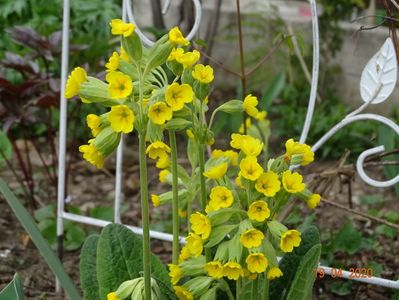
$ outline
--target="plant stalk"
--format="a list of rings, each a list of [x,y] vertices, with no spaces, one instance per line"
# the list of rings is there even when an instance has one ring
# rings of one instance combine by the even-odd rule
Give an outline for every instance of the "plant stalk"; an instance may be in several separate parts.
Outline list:
[[[264,290],[263,288],[263,300],[269,300],[269,281],[265,272]]]
[[[259,278],[256,278],[252,283],[252,287],[251,300],[258,300],[258,292]]]

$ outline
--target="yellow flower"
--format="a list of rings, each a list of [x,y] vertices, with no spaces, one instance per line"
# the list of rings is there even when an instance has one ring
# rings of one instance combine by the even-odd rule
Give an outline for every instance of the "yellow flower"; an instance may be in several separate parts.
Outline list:
[[[231,141],[230,143],[231,147],[239,150],[241,149],[241,145],[243,141],[247,136],[246,135],[236,134],[238,133],[233,133],[231,136]]]
[[[266,257],[265,257],[263,253],[252,253],[246,258],[246,262],[248,270],[253,273],[264,273],[268,265],[268,261]]]
[[[179,208],[178,213],[181,218],[186,218],[187,216],[187,211]]]
[[[238,280],[239,276],[243,276],[243,270],[240,264],[236,262],[228,262],[223,265],[223,276],[226,276],[228,279],[233,280]]]
[[[151,159],[156,159],[162,156],[166,155],[171,152],[171,148],[168,145],[161,141],[156,141],[152,143],[147,147],[146,152]]]
[[[237,166],[238,164],[238,153],[232,150],[223,151],[218,149],[214,149],[211,156],[217,159],[222,157],[226,157],[229,158],[230,161],[232,166]]]
[[[205,240],[209,237],[211,230],[211,222],[209,218],[199,212],[196,212],[190,216],[190,221],[192,230],[204,240]]]
[[[244,269],[243,271],[244,275],[242,275],[250,280],[255,280],[257,278],[258,274],[256,273],[251,273],[248,269]]]
[[[283,173],[282,178],[282,182],[285,190],[290,193],[298,193],[304,190],[306,185],[302,182],[303,178],[300,174],[296,172],[292,173],[292,172],[288,170]]]
[[[254,138],[250,136],[247,136],[247,138],[244,138],[244,142],[242,142],[241,147],[241,151],[242,151],[248,156],[258,156],[262,151],[264,144],[258,139]]]
[[[165,183],[168,175],[170,174],[169,170],[168,170],[164,169],[166,170],[161,170],[159,173],[159,180],[161,183]]]
[[[233,194],[230,190],[223,186],[217,186],[212,188],[210,195],[210,200],[209,204],[214,210],[218,210],[222,208],[227,208],[231,206],[234,200]]]
[[[307,203],[308,207],[311,209],[312,209],[316,208],[319,204],[321,199],[321,196],[318,194],[313,194],[308,198]]]
[[[134,116],[133,112],[128,106],[124,105],[117,105],[111,107],[111,110],[107,118],[110,123],[111,128],[116,132],[118,132],[129,133],[133,131],[134,120]]]
[[[164,102],[158,102],[150,106],[148,113],[148,115],[152,122],[158,125],[161,125],[173,118],[172,117],[173,113],[171,108],[167,106]]]
[[[120,59],[121,59],[129,63],[131,62],[131,60],[129,56],[126,51],[125,51],[123,47],[121,47],[120,52]]]
[[[237,176],[235,180],[235,182],[238,187],[243,189],[244,187],[241,180],[241,176]]]
[[[252,228],[247,230],[243,233],[241,234],[240,239],[241,244],[245,247],[249,249],[251,248],[258,247],[261,245],[264,238],[264,234],[260,231]]]
[[[158,207],[161,203],[160,198],[158,195],[152,194],[151,196],[151,200],[154,207]]]
[[[214,72],[211,66],[207,65],[208,66],[205,66],[201,64],[197,64],[192,72],[192,77],[201,83],[206,84],[208,84],[214,80]]]
[[[170,163],[170,159],[168,155],[166,153],[165,155],[161,155],[158,159],[156,163],[156,168],[160,169],[164,169],[169,167]]]
[[[228,164],[226,163],[222,163],[214,167],[203,173],[204,176],[210,179],[212,179],[216,180],[224,176],[227,171],[228,167]]]
[[[184,246],[183,246],[179,255],[179,263],[180,263],[186,260],[191,257],[190,251],[189,250],[186,245]]]
[[[122,36],[127,37],[129,36],[133,33],[135,29],[135,25],[131,23],[126,23],[120,19],[112,19],[110,23],[111,29],[111,33],[114,35],[124,35]]]
[[[118,69],[120,61],[120,57],[118,53],[117,52],[113,52],[113,53],[109,59],[105,66],[109,71],[116,71]]]
[[[258,101],[257,97],[253,96],[250,93],[249,95],[245,97],[243,104],[244,111],[250,116],[255,118],[259,112],[257,108],[255,107],[258,105]]]
[[[208,146],[212,146],[215,142],[215,140],[212,136],[210,139],[209,137],[206,141],[206,143]]]
[[[65,96],[68,99],[73,97],[77,95],[81,84],[85,82],[87,77],[87,73],[84,69],[80,67],[76,67],[71,73],[68,77],[68,79],[66,83]]]
[[[279,270],[281,269],[277,267],[273,267],[268,271],[267,276],[267,277],[269,280],[273,280],[282,276],[283,276],[283,274],[281,270]]]
[[[113,99],[122,99],[127,97],[132,94],[133,88],[133,84],[131,78],[127,75],[121,72],[117,71],[112,71],[107,74],[106,79],[109,82],[108,89],[110,96]]]
[[[280,243],[280,247],[283,252],[292,252],[294,247],[298,247],[300,245],[301,241],[301,232],[300,232],[296,230],[288,230],[281,235]]]
[[[266,219],[270,217],[270,211],[268,207],[268,204],[264,201],[260,200],[254,202],[250,205],[247,213],[249,218],[249,219],[261,222],[265,221]]]
[[[188,68],[193,66],[193,65],[197,63],[200,58],[200,54],[199,51],[195,50],[191,52],[187,52],[182,55],[176,57],[176,61],[181,64],[182,64],[184,68]]]
[[[272,171],[268,171],[268,172],[262,174],[258,179],[255,185],[256,190],[261,193],[262,193],[267,197],[273,197],[280,189],[281,184],[278,178],[278,175]]]
[[[79,152],[83,153],[83,157],[84,159],[98,168],[102,168],[104,164],[105,159],[102,153],[97,149],[95,145],[91,144],[87,145],[83,145],[79,147]]]
[[[245,126],[247,130],[252,126],[252,122],[251,118],[247,117],[249,118],[246,118],[245,122]],[[239,129],[239,133],[242,134],[244,134],[245,130],[244,129],[244,123],[242,123]]]
[[[193,300],[194,298],[191,292],[188,291],[188,290],[181,286],[175,286],[173,287],[176,295],[179,300]]]
[[[177,26],[175,27],[174,27],[170,30],[168,35],[169,37],[169,41],[173,44],[184,46],[188,46],[189,45],[189,41],[183,36],[179,28]]]
[[[182,84],[174,83],[166,88],[165,99],[166,103],[171,107],[173,111],[177,111],[182,109],[183,108],[185,103],[189,103],[193,101],[194,95],[194,93],[190,85],[186,84]]]
[[[120,299],[115,292],[110,292],[112,293],[108,293],[107,296],[107,300],[120,300]]]
[[[173,48],[167,60],[169,61],[173,61],[178,59],[180,57],[184,55],[184,49],[180,48]]]
[[[205,272],[211,277],[217,279],[219,279],[223,277],[223,266],[221,262],[219,261],[209,261],[211,262],[206,263],[204,267]]]
[[[258,113],[255,118],[256,119],[259,121],[263,121],[266,117],[267,115],[267,111],[262,111],[258,112]]]
[[[191,129],[187,129],[189,130],[186,130],[186,133],[189,139],[194,140],[195,140],[195,137],[193,131]]]
[[[203,244],[202,240],[200,236],[196,234],[190,233],[186,238],[187,245],[186,243],[187,248],[192,256],[197,257],[201,255],[203,250]]]
[[[263,169],[257,161],[257,158],[253,156],[247,156],[247,157],[240,161],[240,176],[241,176],[246,179],[253,181],[257,180],[262,174],[263,173]]]
[[[168,274],[171,279],[171,281],[172,285],[176,285],[180,280],[183,276],[183,272],[181,268],[177,265],[173,264],[168,264],[169,269],[169,273]]]
[[[99,115],[92,114],[88,114],[90,115],[87,115],[86,119],[88,127],[90,128],[93,136],[95,137],[99,134],[101,130],[100,126],[102,122],[101,117],[97,116]]]
[[[299,157],[295,160],[298,160],[300,164],[304,166],[309,164],[314,161],[314,152],[312,151],[310,146],[306,144],[302,144],[298,142],[296,142],[292,139],[288,139],[285,145],[286,149],[286,152],[285,157],[289,160],[296,156]]]

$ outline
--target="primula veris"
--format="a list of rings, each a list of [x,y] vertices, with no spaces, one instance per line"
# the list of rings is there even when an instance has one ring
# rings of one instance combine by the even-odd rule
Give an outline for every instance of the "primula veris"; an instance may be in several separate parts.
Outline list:
[[[267,111],[259,111],[255,118],[256,120],[261,121],[265,120],[265,119],[267,115]]]
[[[244,152],[245,155],[250,156],[257,156],[262,152],[264,144],[258,139],[254,138],[250,136],[246,136],[241,144],[241,151]]]
[[[173,44],[183,46],[187,46],[189,45],[189,41],[185,38],[178,27],[173,27],[169,32],[168,36],[169,38],[169,42]]]
[[[189,258],[191,257],[190,251],[189,250],[186,245],[182,247],[179,255],[179,263],[181,263],[185,261]]]
[[[268,265],[268,261],[266,257],[265,257],[263,253],[250,253],[246,259],[247,268],[250,272],[255,273],[264,273]]]
[[[130,57],[129,56],[126,51],[125,51],[123,47],[121,47],[120,52],[120,59],[126,62],[130,63],[131,61]]]
[[[203,173],[204,176],[210,179],[212,179],[216,180],[223,177],[226,173],[228,168],[228,163],[222,163],[214,167]]]
[[[254,202],[249,206],[247,214],[249,218],[250,219],[258,222],[262,222],[266,220],[266,219],[270,217],[270,211],[268,205],[265,201],[260,200]]]
[[[83,153],[83,157],[84,159],[98,168],[102,168],[104,165],[105,158],[103,154],[99,151],[95,145],[91,144],[87,145],[83,145],[79,147],[79,152]]]
[[[247,119],[246,117],[245,124],[246,130],[249,130],[250,129],[252,125],[252,121],[250,117],[248,117]],[[244,123],[242,123],[239,129],[239,133],[242,134],[244,134],[245,130],[244,129]]]
[[[171,279],[171,283],[174,285],[176,285],[180,280],[183,276],[183,272],[181,268],[177,265],[173,264],[168,264],[169,269],[169,273],[168,274]]]
[[[134,114],[133,112],[128,106],[124,105],[115,105],[117,106],[112,106],[107,118],[110,123],[111,128],[116,132],[122,132],[126,134],[131,132],[133,131],[134,121]]]
[[[148,116],[153,123],[159,125],[166,124],[164,123],[172,119],[173,112],[171,108],[166,105],[166,103],[162,102],[158,102],[152,105],[151,105],[148,112]]]
[[[173,111],[177,111],[181,110],[184,106],[185,103],[189,103],[193,101],[194,97],[194,93],[190,85],[186,84],[183,84],[173,83],[166,88],[165,96],[165,100],[167,104],[171,107]]]
[[[274,197],[276,193],[280,190],[281,183],[280,182],[277,174],[272,171],[267,171],[269,172],[264,173],[258,178],[256,182],[255,187],[258,192],[262,193],[267,197]]]
[[[243,277],[243,270],[240,264],[236,262],[228,262],[223,265],[223,276],[224,276],[231,280],[238,280],[242,275]]]
[[[287,160],[291,160],[295,155],[300,157],[300,165],[305,166],[313,162],[314,158],[314,152],[312,151],[310,146],[306,144],[302,144],[298,142],[296,142],[292,139],[290,139],[286,141],[285,145],[286,149],[286,153],[285,156]]]
[[[237,166],[238,164],[238,153],[232,150],[228,150],[224,151],[222,150],[216,149],[212,151],[212,157],[217,159],[223,157],[228,157],[232,166]]]
[[[306,200],[308,206],[310,209],[314,209],[319,205],[321,198],[322,197],[318,194],[313,194],[308,198],[307,202]]]
[[[209,204],[213,207],[213,210],[218,210],[222,208],[227,208],[231,206],[234,200],[233,193],[227,188],[223,186],[217,186],[212,188],[210,195],[210,200]]]
[[[180,48],[173,48],[167,60],[169,61],[173,61],[178,59],[179,58],[184,55],[184,49]]]
[[[263,173],[263,169],[259,163],[257,162],[257,158],[253,156],[247,156],[247,157],[240,161],[240,176],[241,176],[246,179],[253,181],[257,180],[262,174]]]
[[[169,170],[164,169],[165,170],[161,170],[159,173],[159,180],[161,183],[165,183],[167,179],[167,177],[170,173],[171,174]]]
[[[289,230],[283,233],[282,234],[280,240],[280,249],[284,252],[292,252],[294,248],[299,246],[301,242],[301,232],[300,232],[296,230]]]
[[[205,273],[206,271],[208,275],[213,278],[218,279],[222,278],[224,273],[223,272],[223,266],[221,262],[219,261],[211,261],[207,263],[206,263],[204,267]]]
[[[247,96],[246,96],[243,102],[243,108],[246,113],[250,116],[254,118],[258,115],[259,112],[257,108],[255,107],[258,105],[258,101],[257,97],[253,96],[250,94]]]
[[[178,213],[181,218],[186,218],[187,216],[187,211],[180,208],[179,207]]]
[[[86,81],[87,75],[86,71],[82,68],[80,67],[76,67],[71,73],[68,77],[68,79],[66,83],[65,94],[65,98],[69,99],[77,95],[79,91],[80,85]]]
[[[196,64],[192,73],[193,78],[200,82],[200,83],[207,84],[211,83],[214,79],[214,72],[211,66],[207,65],[208,66],[205,66],[201,64]]]
[[[302,175],[296,172],[292,173],[289,169],[283,173],[282,178],[282,182],[285,190],[290,193],[298,193],[304,190],[305,189],[305,185],[302,181],[303,179]]]
[[[166,155],[171,152],[171,148],[168,145],[161,141],[155,141],[148,146],[146,150],[146,154],[152,159],[156,159],[162,156]]]
[[[191,129],[187,129],[189,130],[186,130],[186,134],[189,139],[194,140],[195,140],[195,137],[193,131]]]
[[[187,52],[182,55],[176,57],[176,61],[181,64],[182,64],[184,68],[188,68],[191,67],[197,63],[200,58],[200,54],[199,51],[195,50],[191,52]]]
[[[89,114],[88,116],[87,114],[86,121],[88,126],[91,130],[93,136],[95,137],[99,134],[101,130],[100,126],[102,122],[102,118],[97,115],[93,114]]]
[[[109,71],[116,71],[118,69],[120,61],[120,57],[118,53],[114,51],[110,58],[109,59],[105,66],[108,70]]]
[[[158,195],[154,194],[152,194],[151,197],[151,201],[154,207],[158,207],[161,203],[160,198]]]
[[[107,296],[107,300],[121,300],[117,295],[115,292],[110,292],[112,293],[108,293]]]
[[[111,29],[111,33],[114,35],[122,35],[125,37],[132,35],[135,29],[135,25],[131,23],[125,23],[123,20],[119,19],[112,19],[110,23]]]
[[[252,228],[247,230],[243,233],[241,234],[240,239],[241,244],[245,247],[249,249],[251,248],[258,247],[261,245],[264,238],[264,234],[260,231],[256,229]]]
[[[133,84],[131,78],[127,75],[121,72],[117,71],[112,71],[107,74],[106,79],[109,82],[108,89],[109,94],[112,99],[123,99],[131,95],[131,94],[133,90]]]
[[[276,267],[272,267],[267,273],[267,277],[269,280],[273,280],[278,278],[282,276],[283,276],[283,274],[280,268]]]
[[[156,163],[156,168],[160,169],[164,169],[169,167],[170,165],[170,159],[168,155],[166,153],[165,155],[161,155],[158,159]]]
[[[187,244],[186,243],[187,248],[189,251],[191,256],[197,257],[201,255],[203,251],[203,243],[202,239],[199,235],[191,233],[186,237],[186,240]]]
[[[192,293],[188,291],[188,290],[181,286],[173,286],[175,293],[179,300],[192,300],[194,299]]]
[[[244,187],[242,183],[241,176],[237,176],[235,179],[235,182],[236,184],[239,188],[243,189]]]
[[[191,229],[193,230],[195,234],[199,235],[204,240],[205,240],[209,237],[211,230],[211,222],[209,218],[199,212],[196,212],[190,216]]]

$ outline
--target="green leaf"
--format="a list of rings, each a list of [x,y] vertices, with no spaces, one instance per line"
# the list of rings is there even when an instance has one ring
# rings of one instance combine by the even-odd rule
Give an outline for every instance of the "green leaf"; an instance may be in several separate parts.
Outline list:
[[[347,281],[343,282],[341,281],[337,281],[331,284],[331,291],[335,294],[339,295],[340,296],[345,296],[350,294],[352,285],[351,281]]]
[[[335,249],[336,250],[345,252],[349,254],[353,254],[360,250],[361,248],[362,240],[362,236],[360,232],[355,228],[353,226],[351,222],[347,222],[338,232],[335,237],[334,241]]]
[[[165,127],[169,130],[176,130],[178,131],[183,130],[188,127],[192,125],[192,122],[189,121],[181,118],[175,118],[169,121],[168,121]]]
[[[23,205],[19,202],[3,180],[0,177],[0,191],[16,216],[38,249],[40,253],[52,271],[58,278],[62,287],[63,287],[71,299],[77,300],[81,299],[80,295],[72,280],[65,271],[62,264],[59,259],[41,234],[39,229],[33,219]]]
[[[97,280],[96,265],[97,246],[99,238],[99,235],[90,235],[86,240],[81,250],[80,257],[80,280],[81,286],[83,293],[83,299],[85,300],[100,299],[99,290],[99,285]]]
[[[0,163],[5,160],[7,159],[7,160],[11,158],[12,154],[12,145],[6,134],[4,132],[0,130]]]
[[[79,225],[75,224],[72,226],[67,230],[66,229],[65,240],[65,248],[70,251],[79,249],[85,240],[86,237],[86,233]]]
[[[382,195],[376,194],[374,195],[365,195],[361,197],[360,198],[360,202],[363,204],[369,205],[382,204],[384,201],[384,197],[383,199]]]
[[[17,272],[14,276],[12,281],[1,291],[0,292],[0,299],[5,300],[22,300],[24,299],[23,286],[20,278]]]
[[[98,243],[96,264],[97,276],[100,292],[100,299],[105,300],[108,293],[116,290],[122,282],[139,277],[140,277],[143,270],[142,251],[142,239],[134,234],[133,232],[124,226],[117,224],[110,224],[102,230]],[[166,268],[156,256],[152,254],[151,259],[151,276],[158,281],[158,285],[160,282],[164,283],[161,287],[162,292],[165,296],[170,294],[170,280]]]
[[[212,229],[211,234],[209,238],[209,240],[205,245],[205,247],[210,248],[216,245],[222,241],[226,236],[228,234],[234,229],[238,226],[237,224],[235,225],[224,225],[213,228]]]
[[[397,235],[397,233],[395,229],[386,225],[382,224],[380,225],[378,225],[375,230],[376,233],[379,234],[383,235],[389,238],[395,238]]]
[[[269,108],[274,100],[280,95],[283,90],[285,86],[286,80],[286,76],[284,71],[282,71],[276,76],[270,84],[270,85],[265,88],[262,92],[262,96],[260,100],[259,107],[264,110],[270,109]]]

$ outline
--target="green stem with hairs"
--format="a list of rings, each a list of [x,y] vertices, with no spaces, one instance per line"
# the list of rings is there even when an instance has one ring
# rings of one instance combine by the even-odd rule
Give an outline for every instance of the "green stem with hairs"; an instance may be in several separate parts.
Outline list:
[[[265,272],[264,286],[263,291],[263,300],[269,300],[269,281]]]
[[[258,300],[258,290],[259,278],[257,277],[252,283],[252,287],[251,300]]]
[[[242,280],[240,277],[236,282],[236,300],[241,300],[241,286]]]
[[[173,249],[172,264],[178,264],[179,252],[179,217],[178,210],[179,206],[178,193],[178,187],[177,154],[176,135],[174,130],[169,130],[169,138],[171,150],[172,164],[171,163],[172,169],[172,193],[173,191],[172,205],[173,239]]]

